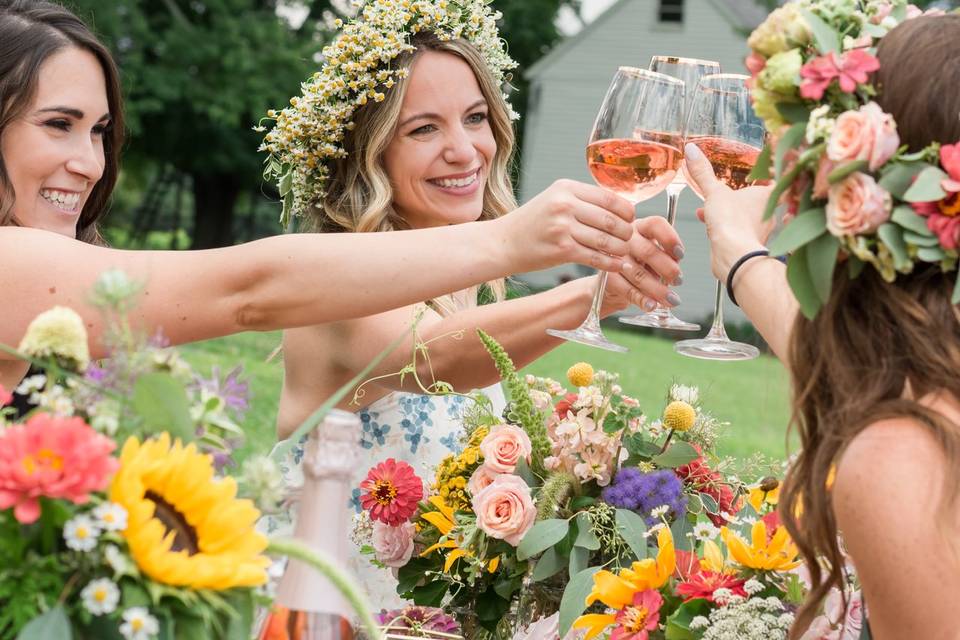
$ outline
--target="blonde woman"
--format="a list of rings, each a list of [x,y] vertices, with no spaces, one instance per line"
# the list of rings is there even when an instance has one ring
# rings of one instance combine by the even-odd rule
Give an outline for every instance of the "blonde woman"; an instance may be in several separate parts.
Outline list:
[[[353,132],[344,141],[345,156],[331,162],[323,193],[305,213],[313,229],[329,232],[359,232],[438,227],[488,219],[511,219],[515,205],[509,178],[509,161],[514,147],[510,111],[488,62],[497,52],[462,38],[442,39],[439,34],[424,31],[396,34],[414,47],[390,60],[390,68],[405,78],[398,85],[355,111]],[[416,378],[425,386],[442,379],[461,391],[483,387],[501,410],[504,403],[497,372],[474,331],[481,327],[502,343],[520,367],[561,343],[544,332],[549,327],[576,327],[588,309],[594,284],[593,277],[565,284],[549,292],[504,302],[502,279],[487,284],[497,302],[478,307],[476,288],[428,301],[418,329],[420,340],[429,342],[429,361],[419,358]],[[390,376],[412,360],[413,341],[390,355],[373,375],[386,375],[363,388],[362,410],[364,462],[357,466],[357,484],[370,466],[389,457],[406,460],[424,472],[457,448],[463,398],[426,396],[413,376]],[[358,319],[286,331],[284,337],[285,376],[278,422],[279,438],[284,438],[319,405],[407,328],[421,305],[411,305]],[[671,228],[659,219],[638,222],[625,272],[611,277],[603,307],[604,316],[630,303],[677,302],[675,295],[658,282],[661,274],[668,283],[679,279],[680,242]],[[369,590],[375,606],[399,605],[393,580],[357,553],[349,564]],[[296,447],[284,467],[290,484],[301,483]],[[594,190],[592,186],[561,181],[536,199],[546,198],[557,189]],[[267,525],[274,531],[289,524],[276,518]],[[360,510],[357,502],[344,508]]]

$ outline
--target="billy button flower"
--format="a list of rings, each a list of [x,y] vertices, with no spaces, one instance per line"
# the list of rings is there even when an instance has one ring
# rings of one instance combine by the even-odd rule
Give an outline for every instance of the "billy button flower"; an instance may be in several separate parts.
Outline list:
[[[683,432],[687,431],[695,425],[697,417],[697,412],[695,408],[687,402],[680,400],[676,400],[669,403],[663,412],[662,421],[663,426],[669,429],[668,435],[660,452],[665,452],[675,431]]]
[[[594,369],[589,363],[583,362],[579,362],[570,367],[567,372],[567,377],[571,385],[579,388],[588,386],[592,383],[594,375]]]

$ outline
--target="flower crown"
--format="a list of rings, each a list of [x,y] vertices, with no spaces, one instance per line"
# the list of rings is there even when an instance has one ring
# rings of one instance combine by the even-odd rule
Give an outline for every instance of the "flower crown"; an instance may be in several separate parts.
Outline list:
[[[490,0],[373,0],[364,5],[358,17],[346,23],[338,19],[334,24],[342,31],[322,52],[325,61],[322,68],[301,85],[303,95],[290,99],[290,106],[280,111],[270,110],[266,119],[275,121],[275,125],[266,135],[259,150],[269,152],[264,179],[276,179],[283,202],[281,224],[287,225],[291,214],[298,215],[325,195],[330,172],[330,161],[348,155],[342,144],[347,131],[352,130],[354,112],[369,101],[382,102],[388,90],[408,75],[407,69],[391,69],[392,61],[401,53],[414,51],[411,37],[421,32],[430,32],[442,40],[464,39],[476,46],[499,86],[510,79],[506,72],[517,66],[507,53],[496,26],[502,14],[488,7]]]
[[[872,100],[878,93],[869,76],[881,66],[875,54],[878,41],[901,22],[922,15],[943,15],[942,9],[924,12],[902,0],[796,0],[772,12],[747,40],[752,52],[745,62],[750,71],[754,109],[772,135],[751,177],[770,180],[771,164],[776,181],[764,218],[772,216],[778,204],[786,204],[788,223],[769,247],[772,255],[790,254],[786,276],[805,316],[812,319],[829,297],[834,269],[843,262],[855,278],[868,262],[890,283],[898,273],[909,274],[917,263],[937,263],[946,273],[957,268],[960,234],[960,144],[935,144],[910,155],[900,143],[895,121]],[[960,278],[952,296],[953,304],[960,302]]]

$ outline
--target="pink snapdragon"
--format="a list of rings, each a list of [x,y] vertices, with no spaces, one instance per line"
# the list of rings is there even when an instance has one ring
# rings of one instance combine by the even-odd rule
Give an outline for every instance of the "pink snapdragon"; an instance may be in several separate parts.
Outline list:
[[[853,49],[838,56],[833,52],[816,58],[806,63],[800,70],[800,74],[803,79],[800,88],[800,95],[806,99],[821,100],[826,90],[834,79],[838,79],[840,87],[843,92],[850,93],[854,92],[857,86],[867,82],[869,73],[879,69],[879,59],[862,49]]]
[[[38,413],[25,424],[11,426],[0,433],[0,509],[14,508],[14,516],[21,523],[28,524],[36,521],[40,515],[39,497],[68,500],[76,504],[86,504],[92,492],[105,490],[119,465],[118,461],[110,455],[116,446],[112,440],[94,430],[79,417],[63,418]]]

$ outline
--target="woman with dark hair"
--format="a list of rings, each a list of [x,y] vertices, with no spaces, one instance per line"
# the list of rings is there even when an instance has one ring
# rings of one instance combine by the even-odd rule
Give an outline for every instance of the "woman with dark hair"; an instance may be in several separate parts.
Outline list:
[[[956,606],[960,599],[960,313],[951,300],[957,278],[955,257],[958,244],[956,155],[960,146],[960,14],[908,18],[880,39],[875,64],[861,55],[877,71],[857,88],[858,109],[850,107],[818,133],[814,125],[807,141],[823,135],[825,153],[800,188],[813,190],[812,202],[825,201],[824,209],[802,209],[796,216],[826,216],[823,244],[840,247],[828,294],[819,309],[795,280],[805,275],[792,272],[789,285],[784,264],[761,255],[770,227],[761,220],[771,187],[754,187],[734,192],[718,182],[699,149],[688,145],[686,162],[706,195],[703,212],[711,241],[714,274],[728,282],[737,301],[789,368],[793,384],[793,417],[803,447],[787,476],[780,500],[780,516],[806,559],[813,588],[799,611],[791,638],[803,636],[831,588],[846,591],[845,550],[855,565],[869,617],[868,634],[880,640],[910,638],[938,639],[957,638]],[[889,177],[898,166],[906,176],[918,160],[949,170],[942,199],[925,203],[905,194],[912,182],[897,185]],[[895,227],[906,223],[914,230],[907,242],[923,242],[934,251],[896,254]],[[818,186],[817,180],[845,162],[854,162],[863,155],[857,170]],[[797,240],[795,249],[814,265],[806,245]],[[805,97],[819,101],[817,87],[808,84]],[[904,158],[897,144],[924,155]],[[805,65],[800,86],[816,75]],[[892,225],[878,235],[880,224]],[[887,179],[874,182],[871,173]]]
[[[295,327],[366,315],[437,296],[509,274],[575,261],[619,273],[625,255],[647,256],[654,240],[671,250],[679,241],[671,230],[649,239],[634,231],[632,205],[595,186],[562,180],[511,214],[498,220],[405,232],[338,235],[307,234],[271,238],[227,249],[182,252],[118,251],[99,246],[98,223],[116,180],[122,135],[122,113],[116,70],[109,54],[76,16],[56,4],[30,0],[0,0],[0,288],[7,303],[0,327],[0,343],[17,344],[31,318],[56,304],[74,307],[88,326],[93,357],[104,356],[100,315],[85,301],[85,295],[101,272],[116,267],[146,284],[141,304],[134,312],[134,323],[151,332],[159,328],[175,344],[245,331]],[[640,304],[653,293],[663,295],[656,279],[631,271],[623,295]],[[25,364],[0,354],[0,385],[14,386],[28,370]]]

